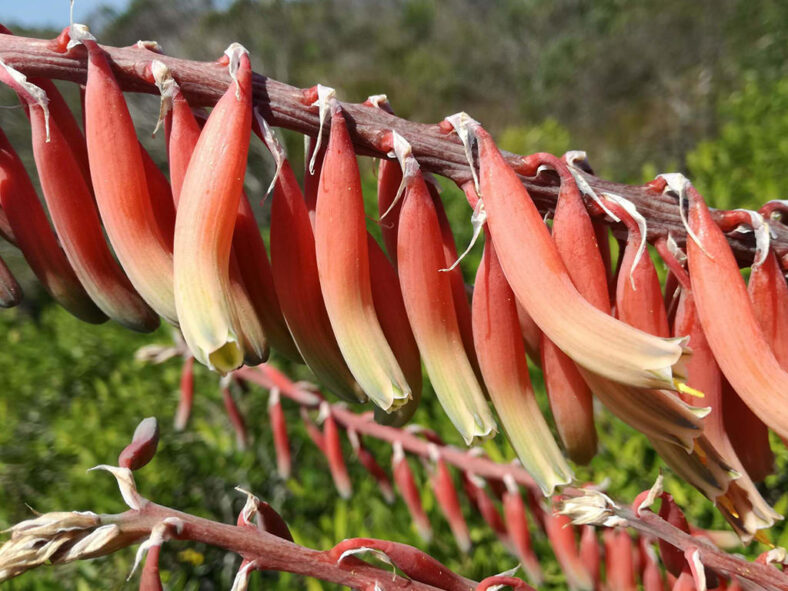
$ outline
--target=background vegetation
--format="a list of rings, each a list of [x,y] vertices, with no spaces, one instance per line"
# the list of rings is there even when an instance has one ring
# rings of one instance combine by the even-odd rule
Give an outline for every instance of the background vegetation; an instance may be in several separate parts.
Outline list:
[[[117,45],[156,38],[171,55],[214,60],[232,40],[250,48],[256,70],[300,87],[321,82],[336,87],[342,100],[362,101],[368,94],[386,92],[399,115],[432,122],[463,109],[487,125],[506,149],[523,153],[585,148],[598,172],[616,181],[641,182],[671,168],[686,172],[715,206],[730,208],[786,196],[788,157],[788,4],[777,0],[601,0],[505,0],[497,3],[478,0],[239,0],[215,9],[209,0],[134,0],[124,13],[98,12],[91,25],[101,41]],[[19,255],[4,244],[0,252],[25,281],[26,301],[20,308],[0,313],[0,528],[30,515],[26,504],[38,511],[70,509],[124,510],[111,477],[86,471],[91,465],[113,461],[141,417],[156,415],[163,426],[160,453],[137,477],[142,493],[159,502],[217,519],[233,521],[244,500],[231,489],[240,484],[272,503],[288,521],[298,542],[323,549],[348,536],[380,536],[424,546],[413,530],[403,503],[386,506],[373,483],[353,461],[349,462],[356,492],[350,501],[338,500],[321,457],[300,428],[296,409],[288,405],[295,462],[294,478],[284,483],[276,475],[263,391],[253,389],[239,397],[253,439],[247,451],[239,452],[221,406],[216,377],[198,368],[194,416],[185,434],[171,428],[177,397],[179,363],[145,366],[133,360],[134,350],[150,342],[170,342],[169,328],[144,337],[111,325],[87,326],[54,308],[30,278]],[[652,483],[661,464],[644,438],[599,409],[600,452],[589,468],[577,471],[581,480],[609,480],[609,493],[625,501]],[[460,556],[426,486],[423,499],[437,533],[427,550],[468,577],[479,577],[509,568],[515,563],[477,516],[467,512],[475,544],[470,556]],[[228,589],[239,559],[209,548],[168,543],[161,566],[172,589]],[[133,556],[127,551],[105,559],[31,573],[6,585],[11,590],[122,588]],[[667,486],[698,526],[724,526],[707,501],[668,473]],[[133,96],[129,98],[144,142],[164,166],[163,138],[149,138],[158,107],[156,98]],[[788,510],[785,448],[775,439],[779,467],[763,488],[780,512]],[[30,164],[29,131],[20,110],[1,110],[1,125]],[[320,589],[328,586],[294,577],[264,574],[253,576],[251,589]],[[461,244],[468,242],[470,210],[448,186],[444,200]],[[415,420],[439,430],[450,442],[460,443],[432,396],[428,395]],[[272,170],[257,142],[247,180],[250,193],[261,196]],[[551,589],[565,586],[545,539],[536,540]],[[486,446],[493,458],[508,459],[512,453],[500,437]],[[301,138],[287,133],[292,161],[301,162]],[[369,162],[362,162],[369,197],[375,189]],[[473,277],[479,253],[463,263],[468,280]],[[788,531],[778,526],[773,541],[788,545]],[[385,465],[391,451],[369,442]],[[12,94],[1,91],[2,105],[14,104]],[[265,228],[267,205],[256,211]],[[53,35],[53,31],[17,31],[21,34]]]

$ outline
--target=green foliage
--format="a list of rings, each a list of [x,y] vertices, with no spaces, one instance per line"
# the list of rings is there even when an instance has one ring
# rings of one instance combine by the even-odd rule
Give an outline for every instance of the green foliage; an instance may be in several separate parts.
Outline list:
[[[785,164],[788,159],[788,78],[768,83],[751,79],[746,81],[741,89],[722,102],[719,109],[722,125],[717,139],[702,141],[687,157],[691,178],[702,193],[717,207],[728,209],[739,207],[756,208],[770,199],[784,199],[788,193],[788,178],[785,173]]]

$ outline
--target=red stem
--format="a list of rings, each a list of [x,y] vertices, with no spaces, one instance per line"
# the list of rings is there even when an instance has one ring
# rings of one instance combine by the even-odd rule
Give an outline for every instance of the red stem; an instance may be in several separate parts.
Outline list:
[[[452,180],[460,186],[471,179],[463,148],[456,135],[446,133],[439,125],[418,123],[399,118],[375,107],[343,102],[342,108],[347,118],[356,153],[385,159],[386,153],[380,142],[392,128],[411,143],[414,155],[424,169]],[[156,87],[147,81],[145,69],[155,57],[169,67],[190,103],[196,105],[212,105],[220,98],[230,81],[226,69],[215,62],[197,62],[165,56],[136,46],[121,48],[102,46],[111,59],[113,69],[124,91],[158,94]],[[52,41],[4,35],[0,35],[0,59],[29,76],[66,80],[84,84],[86,77],[86,53],[83,47],[76,47],[66,53],[60,53],[59,44]],[[312,106],[306,91],[255,73],[253,86],[254,100],[270,124],[315,136],[319,125],[317,109]],[[658,193],[645,186],[633,186],[608,181],[583,172],[594,190],[616,193],[633,202],[639,211],[648,221],[648,238],[651,243],[670,232],[681,247],[685,244],[686,235],[675,199]],[[526,187],[542,213],[554,209],[558,189],[546,178],[524,179]],[[754,257],[754,244],[751,236],[736,233],[728,238],[739,262],[748,267]],[[788,254],[788,226],[772,223],[777,237],[772,243],[779,256]],[[506,161],[513,166],[518,166],[522,157],[506,153]],[[621,223],[613,226],[614,235],[625,238],[626,232]],[[595,207],[592,213],[599,213]]]

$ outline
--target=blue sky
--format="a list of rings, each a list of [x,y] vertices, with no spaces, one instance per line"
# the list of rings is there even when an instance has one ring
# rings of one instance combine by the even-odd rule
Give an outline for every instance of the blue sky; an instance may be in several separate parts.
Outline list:
[[[0,23],[7,24],[11,29],[15,25],[61,28],[69,24],[69,0],[0,0]],[[88,16],[101,6],[108,6],[119,10],[124,8],[129,4],[129,0],[76,0],[75,7],[75,22],[84,22]]]

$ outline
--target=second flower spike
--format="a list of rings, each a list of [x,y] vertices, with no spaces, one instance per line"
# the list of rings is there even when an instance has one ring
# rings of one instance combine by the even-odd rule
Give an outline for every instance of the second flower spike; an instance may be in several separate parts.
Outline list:
[[[411,398],[411,389],[385,337],[375,312],[372,296],[366,226],[360,176],[354,150],[344,117],[338,105],[334,102],[331,120],[331,133],[324,160],[318,190],[315,225],[315,244],[320,283],[327,311],[337,342],[351,372],[368,397],[385,411],[394,412]]]
[[[233,43],[226,52],[233,81],[210,115],[191,157],[181,190],[176,220],[174,247],[174,270],[175,296],[178,319],[186,341],[197,360],[220,373],[226,373],[240,366],[244,356],[231,306],[229,267],[233,232],[245,174],[252,119],[251,68],[248,53],[242,46]]]

